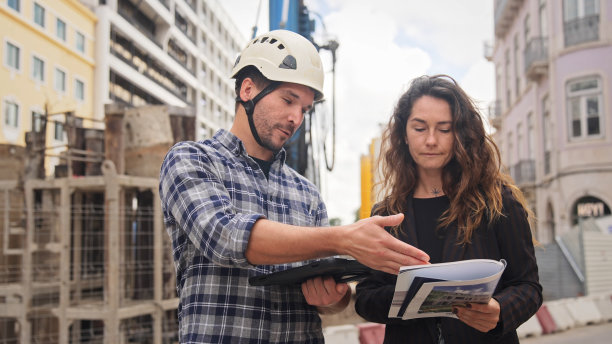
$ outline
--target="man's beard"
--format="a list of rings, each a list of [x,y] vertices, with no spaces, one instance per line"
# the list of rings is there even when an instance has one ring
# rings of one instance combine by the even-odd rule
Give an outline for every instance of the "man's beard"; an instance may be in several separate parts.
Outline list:
[[[284,126],[280,124],[270,125],[270,123],[265,120],[256,122],[256,128],[261,141],[263,147],[275,153],[281,150],[283,146],[291,137],[294,133],[296,129],[295,125],[289,124]],[[284,142],[279,145],[273,139],[275,129],[281,129],[286,132],[290,133],[289,137]]]

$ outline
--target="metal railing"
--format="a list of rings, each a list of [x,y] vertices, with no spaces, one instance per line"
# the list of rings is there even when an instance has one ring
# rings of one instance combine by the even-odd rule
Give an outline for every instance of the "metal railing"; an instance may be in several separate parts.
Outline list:
[[[511,175],[515,182],[520,185],[522,184],[535,182],[535,160],[523,160],[518,162],[518,163],[511,167]]]
[[[548,58],[548,37],[533,37],[527,44],[525,48],[524,54],[525,68],[526,73],[532,65],[537,62],[547,62]]]
[[[595,14],[593,15],[587,16],[564,22],[564,33],[565,45],[566,47],[583,43],[599,40],[599,28],[600,14]]]

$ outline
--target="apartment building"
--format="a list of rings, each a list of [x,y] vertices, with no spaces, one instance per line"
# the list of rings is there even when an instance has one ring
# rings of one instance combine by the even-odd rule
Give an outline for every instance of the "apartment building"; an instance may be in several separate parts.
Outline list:
[[[46,170],[52,173],[53,167],[60,162],[60,153],[65,150],[66,138],[64,127],[67,113],[83,119],[82,126],[91,127],[97,125],[93,120],[94,88],[94,40],[96,20],[94,13],[84,6],[77,0],[1,0],[0,5],[0,33],[2,57],[2,65],[0,69],[0,89],[1,117],[0,144],[19,146],[25,146],[27,131],[45,131],[48,144]]]
[[[95,52],[96,67],[95,72],[94,117],[100,119],[104,117],[104,104],[115,103],[137,106],[148,104],[162,104],[193,109],[197,119],[197,139],[208,138],[219,128],[228,128],[233,121],[234,109],[233,81],[229,76],[236,57],[246,38],[242,37],[232,21],[217,1],[199,0],[80,0],[93,10],[97,16]]]
[[[487,58],[495,64],[496,101],[489,114],[490,120],[496,130],[494,136],[501,150],[503,163],[518,184],[525,192],[538,219],[536,231],[537,240],[545,244],[554,242],[556,236],[566,233],[585,219],[609,216],[612,201],[612,99],[612,0],[496,0],[494,9],[495,43]],[[601,230],[612,231],[609,227]]]

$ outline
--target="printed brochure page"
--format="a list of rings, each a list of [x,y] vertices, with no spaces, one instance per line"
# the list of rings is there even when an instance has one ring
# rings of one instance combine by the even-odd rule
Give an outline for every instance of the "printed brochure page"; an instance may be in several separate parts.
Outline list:
[[[394,296],[388,317],[407,319],[444,316],[457,318],[452,312],[452,306],[463,306],[468,303],[487,303],[490,299],[506,266],[506,260],[497,261],[488,259],[475,259],[455,262],[401,267],[397,280]]]

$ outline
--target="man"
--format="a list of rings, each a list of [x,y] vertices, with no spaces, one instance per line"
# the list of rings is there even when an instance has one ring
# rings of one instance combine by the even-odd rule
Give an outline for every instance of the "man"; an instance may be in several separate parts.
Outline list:
[[[160,178],[160,194],[166,227],[172,239],[179,300],[179,340],[183,343],[251,342],[282,343],[323,343],[319,313],[332,313],[344,309],[350,300],[350,289],[345,283],[336,284],[333,278],[314,278],[297,287],[249,286],[248,277],[287,269],[301,264],[296,262],[334,255],[351,255],[369,267],[396,274],[400,266],[423,263],[430,259],[425,253],[394,238],[384,230],[384,226],[394,226],[402,221],[403,215],[369,218],[347,226],[328,227],[326,209],[315,186],[285,164],[285,151],[282,147],[300,125],[306,112],[323,96],[323,67],[317,51],[308,40],[290,31],[276,30],[253,39],[241,53],[232,71],[232,78],[236,79],[236,113],[231,131],[220,130],[208,141],[178,143],[169,151],[162,166]]]

